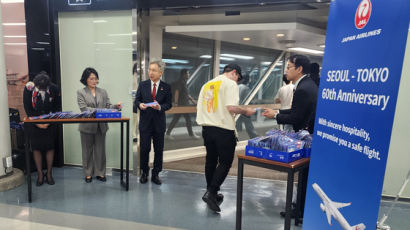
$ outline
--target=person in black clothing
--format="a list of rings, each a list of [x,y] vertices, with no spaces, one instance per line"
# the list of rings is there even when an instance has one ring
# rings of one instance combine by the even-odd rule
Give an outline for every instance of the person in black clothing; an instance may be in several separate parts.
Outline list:
[[[272,118],[276,119],[278,124],[292,124],[295,132],[305,129],[309,131],[312,135],[314,128],[316,105],[318,94],[318,88],[314,81],[307,75],[310,69],[310,61],[305,55],[294,55],[289,58],[286,73],[286,77],[295,84],[291,109],[277,111],[270,109],[265,109],[262,115],[268,118]],[[303,216],[303,212],[306,195],[306,190],[308,173],[308,169],[302,171],[302,193],[301,198],[302,210],[299,216]],[[281,216],[285,216],[285,212],[281,212]],[[294,217],[296,213],[294,212],[290,215]]]
[[[60,91],[56,85],[50,82],[50,79],[46,72],[41,72],[36,75],[33,81],[26,84],[23,95],[23,102],[25,111],[28,117],[37,116],[54,112],[61,111]],[[41,186],[45,179],[48,184],[52,185],[55,183],[52,174],[52,166],[54,158],[54,145],[56,134],[56,126],[52,124],[36,124],[31,130],[30,136],[31,146],[33,153],[38,175],[36,185]],[[42,166],[42,152],[46,152],[47,173],[43,175]]]
[[[182,69],[180,75],[179,79],[171,86],[173,92],[174,98],[174,105],[177,106],[188,106],[190,101],[194,104],[196,104],[195,100],[189,95],[187,85],[187,80],[189,79],[190,75],[187,69]],[[193,132],[192,128],[192,124],[190,116],[191,115],[187,113],[185,114],[176,113],[178,114],[174,114],[173,118],[170,124],[166,133],[166,138],[170,140],[174,139],[173,138],[170,134],[177,123],[181,116],[184,116],[186,122],[186,126],[188,131],[189,136],[194,139],[198,139],[199,137]]]
[[[319,87],[320,79],[320,67],[318,63],[312,63],[310,67],[310,76],[317,86]]]

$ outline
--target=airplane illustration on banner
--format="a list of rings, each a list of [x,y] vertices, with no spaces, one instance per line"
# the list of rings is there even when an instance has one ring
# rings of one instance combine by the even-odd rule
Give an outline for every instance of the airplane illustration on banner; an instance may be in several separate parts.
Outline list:
[[[363,230],[367,227],[362,223],[358,224],[354,226],[351,226],[340,212],[339,209],[351,205],[351,201],[350,203],[344,203],[334,202],[331,200],[329,198],[320,187],[318,184],[314,183],[312,186],[315,191],[322,200],[322,203],[320,203],[320,207],[322,211],[326,213],[327,218],[329,225],[332,225],[331,220],[331,219],[333,215],[334,219],[338,221],[341,226],[344,230]]]

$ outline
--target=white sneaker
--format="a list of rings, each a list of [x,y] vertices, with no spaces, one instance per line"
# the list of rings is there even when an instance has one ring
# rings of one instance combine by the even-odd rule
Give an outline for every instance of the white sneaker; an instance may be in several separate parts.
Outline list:
[[[189,136],[193,139],[200,139],[200,136],[199,136],[194,133],[194,134]]]
[[[175,138],[168,134],[166,134],[165,137],[166,140],[174,140]]]

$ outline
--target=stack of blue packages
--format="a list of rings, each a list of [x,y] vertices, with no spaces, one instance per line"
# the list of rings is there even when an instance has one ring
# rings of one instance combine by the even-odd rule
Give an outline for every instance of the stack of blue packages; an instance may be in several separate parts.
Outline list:
[[[269,135],[273,135],[277,134],[284,135],[293,139],[300,140],[304,142],[304,147],[303,145],[304,152],[304,156],[306,157],[310,157],[311,147],[312,147],[313,135],[311,134],[306,130],[301,130],[297,132],[291,131],[290,132],[278,130],[272,129],[274,130],[270,130],[265,134]]]
[[[69,111],[67,112],[59,112],[53,113],[30,117],[31,120],[48,119],[63,119],[82,118],[95,118],[95,112],[89,111],[85,111],[80,113],[76,113]]]
[[[288,163],[299,159],[303,157],[303,153],[304,141],[299,140],[286,136],[283,131],[271,131],[269,136],[257,137],[249,140],[246,149],[246,155],[272,160],[284,162]]]

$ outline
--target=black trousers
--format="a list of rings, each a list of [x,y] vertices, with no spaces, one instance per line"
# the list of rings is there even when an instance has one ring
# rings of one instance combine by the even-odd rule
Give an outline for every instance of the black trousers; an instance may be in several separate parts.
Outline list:
[[[152,175],[158,175],[158,173],[162,171],[163,156],[164,140],[164,132],[156,132],[153,130],[140,131],[140,146],[141,150],[140,155],[140,168],[142,172],[148,174],[149,170],[149,154],[151,150],[151,140],[152,138],[154,149],[154,163],[152,173]]]
[[[237,142],[236,136],[234,131],[211,126],[203,126],[202,135],[204,139],[204,146],[205,144],[207,155],[206,153],[205,173],[207,184],[207,190],[213,193],[215,193],[220,190],[220,187],[224,181],[232,165],[234,157],[235,149]]]

